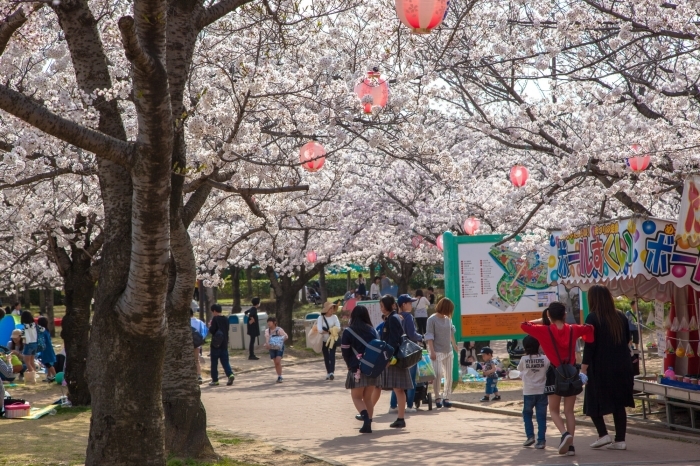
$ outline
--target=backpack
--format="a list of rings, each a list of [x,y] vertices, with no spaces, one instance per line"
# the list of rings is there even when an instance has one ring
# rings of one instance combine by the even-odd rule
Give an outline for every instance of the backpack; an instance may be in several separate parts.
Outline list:
[[[191,327],[192,332],[192,336],[194,348],[198,348],[202,346],[204,343],[204,339],[198,330],[193,327]]]
[[[575,396],[579,394],[583,391],[583,383],[580,378],[579,371],[575,365],[571,364],[568,357],[564,362],[559,354],[557,345],[550,327],[548,329],[558,359],[560,364],[554,368],[554,394],[563,397]],[[570,327],[569,350],[569,356],[571,356],[573,340],[573,327]]]
[[[354,348],[352,348],[360,363],[360,372],[364,375],[371,378],[379,377],[384,370],[394,354],[394,349],[385,342],[376,338],[367,343],[349,327],[344,330],[347,331],[356,339],[365,346],[365,352],[361,354]]]

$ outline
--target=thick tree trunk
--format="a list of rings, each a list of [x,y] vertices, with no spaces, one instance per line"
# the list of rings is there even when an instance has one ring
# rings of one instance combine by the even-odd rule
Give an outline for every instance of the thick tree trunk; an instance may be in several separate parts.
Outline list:
[[[370,285],[373,283],[376,276],[376,264],[375,262],[371,262],[370,267],[370,279],[369,283]]]
[[[319,272],[319,284],[320,288],[321,302],[324,303],[326,302],[328,298],[328,294],[326,286],[325,267],[323,267]]]
[[[23,310],[30,310],[31,308],[30,290],[26,287],[23,291],[23,307],[22,305]]]
[[[346,291],[349,291],[354,290],[351,277],[351,271],[349,270],[347,271],[346,280]]]
[[[287,342],[291,345],[293,342],[293,315],[294,305],[298,291],[299,290],[287,290],[280,296],[276,297],[276,316],[278,320],[278,325],[283,328],[289,337]]]
[[[254,297],[253,294],[253,287],[252,278],[253,268],[251,264],[246,270],[247,293],[247,299],[251,299]]]
[[[241,304],[241,297],[240,276],[241,268],[235,266],[231,268],[232,273],[231,274],[232,285],[233,303],[231,311],[232,314],[236,313],[240,313],[242,309]]]
[[[39,290],[39,311],[40,315],[45,315],[46,313],[46,297],[44,293],[44,289],[43,288]]]
[[[54,318],[55,320],[54,309],[54,290],[51,288],[46,288],[41,292],[43,292],[46,308],[46,315],[48,320],[49,326],[50,335],[55,338],[55,325]]]
[[[306,286],[305,286],[300,290],[301,292],[301,297],[300,302],[305,305],[309,303],[308,300],[306,290]]]

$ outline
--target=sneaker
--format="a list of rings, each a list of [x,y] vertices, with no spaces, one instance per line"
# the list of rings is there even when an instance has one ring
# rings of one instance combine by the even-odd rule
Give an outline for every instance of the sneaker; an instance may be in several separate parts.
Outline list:
[[[558,450],[559,454],[562,455],[567,454],[567,450],[568,451],[570,446],[572,446],[573,442],[573,436],[567,432],[565,432],[561,437],[561,441]]]
[[[606,448],[610,450],[626,450],[626,444],[623,440],[622,442],[614,442],[608,445]]]
[[[493,401],[499,401],[501,400],[501,396],[499,395],[495,395],[493,399]]]
[[[592,448],[599,448],[603,446],[608,445],[612,443],[612,439],[610,435],[606,435],[602,437],[601,437],[589,446]]]
[[[230,386],[233,384],[233,383],[235,379],[235,375],[233,374],[231,374],[228,378],[227,384],[225,385]]]
[[[325,379],[326,381],[330,380],[330,374],[327,374],[326,378]]]
[[[393,413],[397,413],[398,412],[398,408],[396,407],[390,407],[389,411],[388,412],[389,414]]]
[[[252,355],[247,359],[252,360],[259,360],[260,358],[254,355]]]
[[[392,428],[405,428],[406,426],[406,424],[404,419],[398,419],[389,425]]]
[[[436,401],[436,408],[442,408],[443,406],[443,402],[441,399],[440,401]]]
[[[570,445],[567,452],[566,451],[566,456],[575,456],[575,449],[573,445]]]
[[[523,447],[529,447],[535,444],[536,440],[534,436],[532,437],[528,437],[526,441],[523,443]]]
[[[201,376],[198,376],[197,379],[198,384],[202,385],[201,384],[203,383],[203,380]]]
[[[536,446],[535,444],[535,449],[545,449],[546,445],[546,441],[542,440],[544,441],[537,441]]]
[[[490,401],[490,399],[488,395],[485,396],[480,399],[481,402],[486,402]]]
[[[283,380],[282,376],[279,376],[276,381],[276,383],[282,383],[283,381]]]
[[[413,413],[417,412],[417,409],[412,407],[411,408],[407,407],[405,410],[406,413]]]
[[[450,401],[446,399],[444,399],[442,403],[445,408],[449,408],[453,406],[452,405]]]
[[[332,373],[328,375],[330,376],[329,377],[331,381],[334,380],[334,374]]]
[[[207,385],[212,386],[219,386],[219,382],[217,381],[212,381]]]

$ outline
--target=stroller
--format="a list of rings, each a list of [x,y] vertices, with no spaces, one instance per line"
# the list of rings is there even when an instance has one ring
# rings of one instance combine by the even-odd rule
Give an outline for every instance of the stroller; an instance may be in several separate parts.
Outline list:
[[[306,289],[307,300],[315,305],[320,305],[322,301],[320,293],[318,289],[313,285],[311,286],[307,286]]]
[[[514,339],[507,342],[507,351],[509,355],[509,369],[516,369],[521,359],[525,352],[522,344],[522,340]]]
[[[425,349],[423,352],[423,358],[418,363],[415,382],[416,387],[415,392],[414,404],[417,410],[421,404],[427,404],[429,411],[433,409],[433,404],[432,395],[430,391],[430,386],[435,378],[435,374],[429,359],[428,353]]]

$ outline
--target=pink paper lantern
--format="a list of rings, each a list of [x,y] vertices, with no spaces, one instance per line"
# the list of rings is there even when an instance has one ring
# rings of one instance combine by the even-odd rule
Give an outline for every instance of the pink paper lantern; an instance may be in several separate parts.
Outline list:
[[[444,236],[440,235],[436,238],[436,244],[439,250],[442,251],[444,250],[443,237]]]
[[[423,241],[423,237],[419,235],[412,237],[412,245],[414,248],[418,248],[421,244]]]
[[[631,157],[626,160],[627,165],[634,173],[639,173],[647,169],[650,163],[651,156],[647,155],[645,156],[637,156]]]
[[[388,257],[391,259],[394,259],[395,255],[395,254],[393,251],[388,253]]]
[[[317,254],[313,251],[308,251],[306,255],[306,258],[308,262],[313,264],[314,263],[317,261]]]
[[[320,144],[314,141],[311,141],[300,148],[300,162],[303,168],[311,173],[319,171],[324,165],[326,152],[325,148]]]
[[[465,232],[469,235],[474,235],[479,228],[480,226],[480,221],[476,218],[473,217],[466,219],[463,226]]]
[[[363,110],[365,114],[371,114],[373,105],[381,108],[385,107],[388,101],[389,93],[389,87],[387,81],[382,79],[378,71],[369,71],[366,78],[355,86],[354,90],[363,105]]]
[[[409,28],[416,34],[426,34],[441,24],[446,14],[448,4],[448,0],[395,0],[395,6],[398,17],[403,24]]]
[[[524,166],[520,165],[516,165],[511,168],[510,175],[510,179],[513,185],[518,188],[523,187],[526,183],[528,179],[529,175],[528,169]]]

